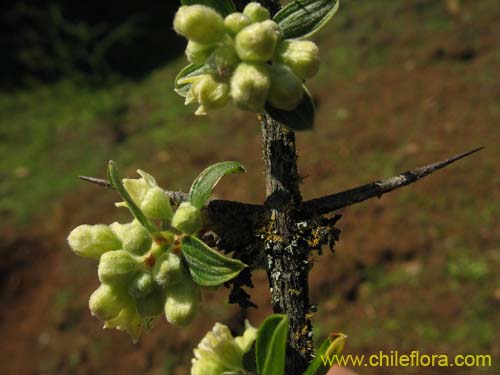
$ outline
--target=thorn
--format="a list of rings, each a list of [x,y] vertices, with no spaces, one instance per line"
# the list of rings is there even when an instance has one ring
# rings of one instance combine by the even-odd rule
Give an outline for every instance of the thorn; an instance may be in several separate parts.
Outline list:
[[[80,179],[94,184],[108,188],[113,189],[112,185],[108,180],[97,178],[86,176],[79,176]]]

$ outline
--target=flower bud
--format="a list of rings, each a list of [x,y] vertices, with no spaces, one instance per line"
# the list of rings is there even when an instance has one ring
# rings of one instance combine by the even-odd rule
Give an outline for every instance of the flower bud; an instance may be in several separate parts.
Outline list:
[[[152,293],[155,287],[155,283],[153,277],[150,273],[145,272],[141,272],[133,277],[128,287],[128,291],[131,296],[137,299],[137,298],[144,297]]]
[[[166,319],[172,324],[181,326],[189,324],[194,318],[198,312],[201,298],[200,288],[190,280],[166,289],[166,299],[164,308],[165,310]]]
[[[153,273],[155,281],[162,287],[169,287],[178,284],[178,283],[186,281],[186,271],[183,266],[181,257],[178,255],[171,252],[163,254],[157,259],[153,268]]]
[[[304,89],[302,85],[302,81],[286,66],[278,64],[273,64],[270,69],[271,79],[271,86],[269,92],[268,101],[276,108],[288,111],[295,109],[304,96]]]
[[[188,202],[182,202],[176,211],[173,217],[171,225],[175,228],[184,233],[189,234],[195,234],[200,230],[202,226],[202,222],[200,210],[193,206]]]
[[[127,230],[123,234],[122,246],[124,250],[136,255],[142,255],[151,248],[152,243],[152,239],[148,231],[139,223],[135,223]]]
[[[265,102],[267,97],[270,84],[269,74],[266,66],[262,64],[240,63],[236,69],[231,79],[231,95],[236,104],[242,109],[257,112],[263,111]]]
[[[228,80],[236,67],[239,64],[240,60],[235,50],[232,46],[227,45],[223,45],[215,49],[213,53],[207,61],[207,65],[214,71],[216,76],[222,80]]]
[[[187,45],[185,52],[188,61],[194,64],[200,65],[204,64],[208,57],[210,56],[214,49],[214,45],[201,44],[190,40]]]
[[[154,317],[159,315],[163,312],[164,306],[164,301],[163,297],[162,292],[159,288],[155,288],[152,293],[146,296],[136,299],[136,303],[137,311],[141,317]]]
[[[237,34],[235,40],[235,48],[237,53],[241,60],[249,62],[265,62],[271,60],[278,42],[281,37],[281,33],[278,25],[273,21],[268,20],[263,22],[252,24],[246,27]]]
[[[158,187],[154,187],[149,189],[144,197],[143,201],[141,202],[140,207],[146,216],[153,219],[160,219],[170,221],[173,215],[173,211],[171,207],[169,198],[166,195],[164,190]]]
[[[116,250],[107,252],[101,256],[98,268],[98,274],[100,282],[112,285],[124,285],[130,278],[137,269],[138,265],[138,261],[129,253],[123,250]]]
[[[68,237],[68,243],[72,250],[79,256],[86,258],[99,259],[102,254],[108,251],[119,249],[121,245],[120,241],[108,225],[98,224],[100,225],[81,225],[72,230]]]
[[[118,315],[118,316],[113,319],[105,321],[104,328],[115,328],[121,331],[124,331],[128,333],[134,343],[136,343],[140,336],[141,335],[144,324],[143,320],[137,312],[133,302],[131,301],[127,306],[122,309]]]
[[[251,21],[256,22],[261,22],[269,19],[270,18],[270,14],[268,10],[260,4],[256,2],[252,2],[248,4],[247,4],[242,13],[249,17]]]
[[[316,75],[319,69],[319,49],[314,42],[304,40],[286,40],[279,44],[276,52],[278,61],[289,66],[294,73],[301,79],[307,79]]]
[[[252,22],[248,16],[242,13],[236,12],[228,15],[224,20],[224,25],[227,32],[233,37],[240,31],[245,27],[251,24]]]
[[[95,316],[104,321],[112,319],[116,317],[129,300],[129,298],[121,288],[113,287],[102,283],[91,295],[89,299],[89,308],[93,316]]]
[[[224,33],[224,23],[222,18],[216,11],[209,7],[202,5],[192,5],[190,6],[181,6],[176,13],[174,21],[174,28],[177,33],[185,37],[198,43],[208,44],[216,42],[221,39]]]

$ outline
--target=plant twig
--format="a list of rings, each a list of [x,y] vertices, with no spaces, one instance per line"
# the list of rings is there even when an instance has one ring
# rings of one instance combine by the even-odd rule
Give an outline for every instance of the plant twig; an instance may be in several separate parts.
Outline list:
[[[470,151],[456,155],[450,158],[422,167],[411,170],[405,172],[387,179],[377,181],[338,193],[310,200],[303,203],[301,210],[301,215],[305,218],[310,218],[327,214],[331,212],[369,199],[375,197],[380,197],[384,194],[415,182],[424,177],[455,162],[479,151],[485,147],[479,147]]]

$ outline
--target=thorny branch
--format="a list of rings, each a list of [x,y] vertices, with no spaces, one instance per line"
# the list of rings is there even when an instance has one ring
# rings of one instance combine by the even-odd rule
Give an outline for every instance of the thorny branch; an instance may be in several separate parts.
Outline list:
[[[383,180],[379,180],[344,191],[306,201],[302,205],[300,209],[300,218],[307,220],[356,204],[375,197],[380,197],[385,194],[415,182],[431,174],[485,148],[479,147],[472,150],[419,168],[413,169]],[[250,204],[226,200],[213,199],[206,204],[204,211],[206,220],[205,224],[209,229],[219,223],[228,222],[228,228],[221,227],[222,231],[216,233],[222,237],[226,231],[240,230],[237,223],[231,220],[237,217],[247,217],[246,225],[250,224],[254,228],[261,225],[266,219],[269,214],[269,209],[264,205]],[[187,194],[179,191],[166,191],[172,205],[176,206],[187,200]],[[107,188],[112,188],[110,183],[106,180],[92,177],[80,176],[81,179]]]

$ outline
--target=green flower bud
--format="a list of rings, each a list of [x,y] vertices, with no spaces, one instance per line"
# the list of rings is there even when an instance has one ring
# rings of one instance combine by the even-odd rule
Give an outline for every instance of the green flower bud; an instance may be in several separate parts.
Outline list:
[[[188,61],[194,64],[200,65],[204,64],[213,51],[215,47],[212,45],[201,44],[190,40],[187,45],[185,52]]]
[[[144,297],[152,293],[155,287],[155,282],[153,276],[149,273],[145,272],[141,272],[133,277],[128,287],[129,294],[133,297],[137,299],[138,298]]]
[[[127,306],[122,309],[118,315],[118,316],[113,319],[105,321],[104,328],[115,328],[121,331],[124,331],[128,333],[134,343],[136,343],[140,336],[143,330],[144,322],[140,315],[137,312],[133,302],[130,302]]]
[[[163,254],[157,259],[153,268],[153,273],[155,281],[162,287],[169,287],[178,284],[178,283],[186,281],[186,271],[183,266],[181,257],[178,255],[171,252]]]
[[[214,71],[216,76],[222,80],[228,80],[232,74],[237,65],[239,64],[240,60],[235,50],[232,46],[227,45],[223,45],[215,49],[215,50],[208,60],[207,65]]]
[[[149,189],[141,203],[140,207],[146,216],[150,218],[156,219],[160,219],[170,221],[172,217],[173,213],[169,198],[166,195],[164,190],[158,187],[154,187]]]
[[[319,49],[314,42],[304,40],[286,40],[279,44],[276,52],[278,61],[289,66],[294,73],[301,79],[307,79],[316,75],[319,69]]]
[[[262,64],[240,63],[236,69],[231,79],[231,95],[236,104],[242,109],[257,112],[263,111],[268,92],[270,85],[270,80],[268,71],[266,66]]]
[[[68,237],[68,243],[72,250],[79,256],[86,258],[99,259],[102,254],[108,251],[119,249],[121,245],[120,241],[108,225],[99,224],[94,226],[88,225],[81,225],[72,230]]]
[[[273,21],[268,20],[263,22],[252,24],[246,27],[237,34],[235,40],[235,48],[237,53],[241,60],[249,62],[265,62],[271,60],[274,54],[278,42],[281,37],[281,33],[278,25]]]
[[[182,326],[186,325],[192,322],[192,321],[199,311],[199,303],[201,299],[200,287],[190,280],[189,281],[181,283],[166,289],[166,299],[164,308],[166,319],[172,324]]]
[[[224,23],[222,17],[213,9],[209,7],[201,5],[192,5],[190,6],[181,6],[176,13],[174,21],[174,28],[177,33],[185,37],[198,43],[208,44],[216,42],[221,39],[224,34]]]
[[[159,315],[163,312],[164,306],[164,301],[163,297],[162,292],[159,288],[155,288],[152,293],[144,297],[136,299],[136,303],[137,311],[141,317],[154,317]]]
[[[238,345],[232,335],[228,327],[217,322],[211,331],[206,334],[194,351],[193,368],[197,370],[202,369],[223,368],[219,373],[232,372],[238,372],[243,369],[243,357],[244,353]]]
[[[278,64],[273,64],[270,69],[271,79],[271,86],[269,92],[268,101],[276,108],[288,111],[295,109],[304,96],[304,89],[301,80],[286,66]]]
[[[119,313],[129,300],[129,298],[121,288],[113,287],[102,283],[91,295],[89,299],[89,308],[93,316],[95,316],[104,321],[112,319],[118,316]]]
[[[143,254],[151,248],[152,244],[152,239],[148,231],[139,223],[134,223],[128,230],[123,233],[123,237],[122,244],[123,250],[127,251],[133,254],[139,255]]]
[[[243,11],[243,13],[251,19],[251,21],[256,22],[261,22],[269,19],[270,18],[270,14],[268,10],[260,4],[256,2],[252,2],[248,4],[247,4]]]
[[[188,202],[182,202],[174,214],[171,224],[173,227],[182,232],[188,234],[194,234],[198,232],[202,227],[202,222],[200,210],[193,206]]]
[[[252,23],[251,19],[246,15],[242,13],[236,12],[228,15],[224,20],[224,25],[227,32],[233,37],[240,31],[245,27]]]
[[[192,77],[188,77],[178,81],[181,83],[191,83],[191,87],[190,90],[186,96],[185,104],[187,105],[193,103],[199,103],[200,105],[195,114],[198,115],[206,115],[208,110],[220,108],[227,104],[229,97],[229,87],[226,83],[217,81],[213,76],[208,74]]]
[[[123,250],[116,250],[107,252],[101,256],[98,268],[98,272],[99,280],[103,283],[113,285],[124,285],[138,268],[138,261],[129,253]]]

